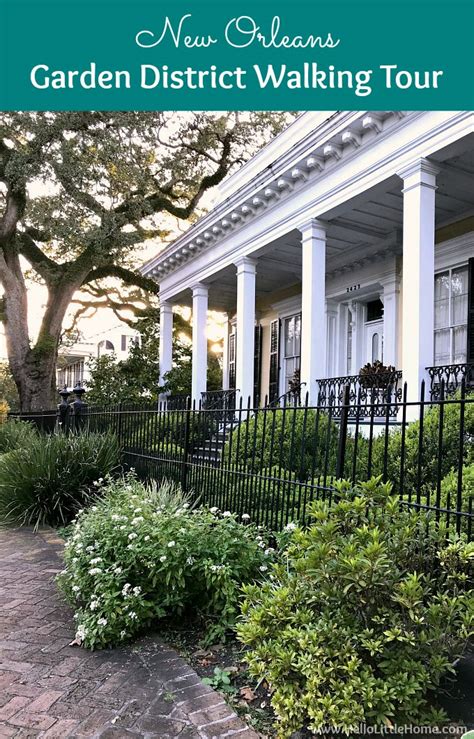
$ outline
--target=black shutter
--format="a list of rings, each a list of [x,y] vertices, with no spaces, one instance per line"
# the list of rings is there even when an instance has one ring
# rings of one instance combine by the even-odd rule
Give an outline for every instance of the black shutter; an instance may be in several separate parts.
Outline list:
[[[262,328],[259,324],[255,326],[254,345],[254,387],[253,400],[254,408],[258,408],[260,400],[261,370],[261,363],[262,355],[261,351],[262,345]]]
[[[474,364],[474,257],[468,260],[468,305],[467,328],[467,363]],[[473,383],[474,381],[474,369],[472,366],[467,374],[468,382]]]
[[[234,330],[229,336],[228,353],[228,377],[229,389],[234,390],[236,389],[236,334]]]
[[[278,399],[279,393],[279,345],[280,323],[278,319],[271,322],[270,327],[270,359],[269,382],[269,401],[270,403]]]

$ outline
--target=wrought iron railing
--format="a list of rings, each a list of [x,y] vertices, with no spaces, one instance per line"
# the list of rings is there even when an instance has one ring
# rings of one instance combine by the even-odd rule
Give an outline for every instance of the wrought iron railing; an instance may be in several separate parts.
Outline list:
[[[444,392],[444,397],[452,396],[461,386],[463,380],[465,380],[466,389],[474,389],[474,363],[461,363],[457,364],[445,365],[427,368],[430,379],[430,400],[439,400]]]
[[[287,392],[267,403],[264,407],[269,408],[273,408],[287,406],[300,406],[302,403],[302,397],[304,392],[303,388],[306,386],[306,382],[302,382],[290,388]]]
[[[402,370],[395,370],[381,373],[367,374],[363,376],[355,375],[321,379],[317,380],[318,386],[318,405],[330,406],[332,410],[332,416],[336,418],[340,417],[344,401],[344,389],[349,386],[349,417],[353,418],[376,417],[383,418],[387,416],[396,417],[398,409],[397,405],[402,399]]]
[[[225,422],[233,418],[234,413],[236,406],[236,398],[239,391],[235,389],[229,389],[227,390],[209,391],[201,393],[201,406],[203,410],[211,410],[215,411],[214,416],[215,420],[221,422]]]
[[[163,402],[166,410],[185,410],[189,402],[189,396],[185,394],[177,394],[175,395],[169,395],[164,398]]]

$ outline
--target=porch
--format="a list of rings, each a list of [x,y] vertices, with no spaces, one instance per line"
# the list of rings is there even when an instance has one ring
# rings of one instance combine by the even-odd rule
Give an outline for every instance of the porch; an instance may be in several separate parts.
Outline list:
[[[474,133],[454,130],[458,123],[454,114],[444,124],[453,134],[439,139],[439,120],[424,135],[424,156],[412,157],[420,129],[419,118],[434,114],[408,114],[405,122],[391,114],[371,114],[334,136],[320,150],[313,139],[311,157],[308,146],[297,151],[299,166],[289,166],[293,150],[287,151],[268,169],[232,192],[149,270],[161,284],[161,330],[160,369],[162,378],[172,365],[171,345],[174,304],[191,306],[193,317],[192,397],[195,404],[219,403],[258,407],[303,399],[307,392],[310,407],[331,402],[336,407],[347,384],[353,405],[385,405],[402,397],[405,382],[408,402],[417,402],[423,382],[426,400],[453,393],[465,381],[466,388],[472,387],[474,354]],[[206,324],[208,309],[227,314],[222,392],[211,397],[206,388],[207,343]],[[383,132],[387,133],[379,149],[376,138]],[[384,374],[371,378],[375,366]],[[371,177],[366,176],[369,158]]]

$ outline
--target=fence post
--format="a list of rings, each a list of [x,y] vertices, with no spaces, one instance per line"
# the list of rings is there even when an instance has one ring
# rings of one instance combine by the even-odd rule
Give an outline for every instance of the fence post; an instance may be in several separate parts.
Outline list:
[[[185,428],[184,445],[182,469],[181,480],[181,485],[184,492],[187,492],[188,461],[189,449],[190,433],[191,405],[191,400],[189,396],[186,399],[186,405],[185,412],[186,416],[185,421]]]
[[[337,457],[336,464],[336,479],[341,479],[344,475],[344,469],[346,445],[348,425],[350,394],[350,385],[346,384],[343,391],[343,403],[341,412],[339,434]]]
[[[117,438],[120,444],[120,442],[122,434],[122,403],[120,400],[117,405]]]

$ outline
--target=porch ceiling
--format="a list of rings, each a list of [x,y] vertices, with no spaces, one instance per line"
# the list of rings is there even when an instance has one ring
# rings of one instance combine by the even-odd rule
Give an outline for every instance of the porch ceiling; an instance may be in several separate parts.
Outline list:
[[[327,242],[327,273],[348,265],[357,265],[357,261],[376,254],[392,243],[392,250],[401,252],[401,241],[403,210],[403,198],[400,178],[393,177],[332,211],[325,214],[323,219],[328,223]],[[474,135],[470,135],[429,158],[441,167],[437,180],[436,205],[436,224],[438,228],[474,213]],[[258,259],[257,272],[257,298],[263,298],[273,292],[301,283],[301,248],[299,231],[294,230],[251,255]],[[232,264],[205,281],[209,286],[209,306],[211,310],[233,311],[236,304],[236,270]],[[191,305],[191,292],[187,290],[175,297],[175,302],[187,305]]]

